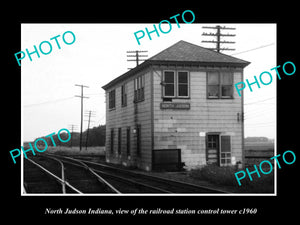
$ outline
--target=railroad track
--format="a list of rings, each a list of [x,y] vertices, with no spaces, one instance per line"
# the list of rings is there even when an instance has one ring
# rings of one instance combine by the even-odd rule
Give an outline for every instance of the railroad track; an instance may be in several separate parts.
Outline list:
[[[67,183],[74,186],[78,190],[82,190],[81,193],[158,193],[156,194],[165,193],[226,193],[220,190],[181,182],[173,180],[150,175],[135,171],[131,171],[104,164],[75,158],[44,153],[43,156],[46,159],[58,162],[66,167],[64,170],[65,172],[64,176],[67,177]],[[84,185],[84,179],[90,176],[92,176],[98,180],[98,184],[92,182],[88,185]],[[102,185],[102,189],[95,189],[94,186],[100,186]],[[57,170],[55,174],[59,174]],[[70,172],[66,175],[66,171]],[[83,189],[83,187],[87,187],[87,189]],[[55,170],[55,167],[50,169]]]
[[[83,162],[80,168],[75,164],[69,161],[63,160],[53,156],[44,155],[42,156],[35,156],[34,159],[29,159],[25,160],[24,179],[24,187],[26,193],[61,193],[65,194],[72,193],[80,194],[87,193],[121,193],[112,186],[101,177],[88,168]]]
[[[135,171],[132,171],[101,163],[94,162],[85,160],[79,160],[90,166],[96,172],[100,174],[107,179],[114,179],[115,175],[117,180],[120,176],[122,179],[126,179],[133,182],[137,182],[142,184],[147,185],[153,189],[153,190],[158,189],[156,193],[203,193],[228,193],[222,190],[197,185],[165,178],[160,177]]]

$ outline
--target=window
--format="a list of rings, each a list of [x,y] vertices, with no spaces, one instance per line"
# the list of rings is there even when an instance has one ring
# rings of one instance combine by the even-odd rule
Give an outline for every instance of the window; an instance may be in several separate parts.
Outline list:
[[[233,73],[229,72],[223,72],[213,71],[207,73],[207,97],[210,98],[232,98],[233,96]]]
[[[121,146],[122,142],[121,144],[122,140],[122,129],[120,128],[118,128],[118,154],[121,155]]]
[[[109,109],[114,109],[115,107],[115,89],[109,92]]]
[[[137,152],[137,156],[140,156],[141,150],[141,125],[137,125],[136,128],[136,146],[137,144],[136,148]]]
[[[221,137],[221,146],[220,165],[223,166],[231,165],[231,137],[227,135],[228,136],[223,135]]]
[[[110,134],[111,132],[110,137],[110,151],[112,155],[114,151],[114,130],[112,127]]]
[[[208,97],[211,98],[219,98],[219,76],[218,72],[209,72],[208,75],[208,87],[207,85],[208,91]]]
[[[179,71],[176,73],[173,71],[164,71],[163,82],[163,97],[166,98],[185,98],[189,97],[189,73],[185,71]]]
[[[130,127],[127,127],[126,134],[126,147],[127,149],[126,148],[127,156],[130,156]]]
[[[217,149],[218,147],[218,135],[209,135],[208,138],[208,144],[207,142],[208,148],[213,149]]]
[[[122,107],[127,106],[127,85],[125,84],[121,86],[121,103]]]
[[[206,154],[207,164],[214,164],[218,165],[219,163],[219,134],[208,134],[206,141],[207,141],[207,145]]]
[[[164,74],[164,97],[175,97],[175,73],[172,71],[165,71]]]
[[[222,83],[221,90],[221,94],[223,98],[232,98],[233,88],[233,77],[232,73],[228,72],[225,72],[221,73],[221,85]]]
[[[189,92],[188,88],[189,88],[188,76],[188,72],[178,72],[178,97],[187,97],[189,96],[188,92]]]
[[[144,85],[145,87],[144,75],[140,76],[134,79],[134,102],[136,102],[143,101],[144,99]]]

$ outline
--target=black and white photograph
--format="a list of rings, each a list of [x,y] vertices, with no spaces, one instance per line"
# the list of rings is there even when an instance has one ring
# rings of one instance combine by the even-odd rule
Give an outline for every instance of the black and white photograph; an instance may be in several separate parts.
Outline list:
[[[290,12],[289,21],[283,20],[279,11],[263,11],[262,5],[251,11],[249,6],[224,7],[224,12],[220,13],[212,8],[169,5],[153,11],[140,5],[131,11],[119,5],[120,10],[92,5],[87,8],[83,3],[81,14],[70,8],[66,11],[58,7],[51,15],[44,12],[14,14],[7,18],[12,25],[5,44],[5,62],[8,66],[3,82],[6,92],[2,94],[5,117],[5,160],[2,164],[5,178],[3,182],[8,199],[5,204],[11,203],[15,208],[6,208],[4,214],[10,217],[17,212],[24,218],[44,218],[55,221],[64,217],[71,219],[83,218],[85,222],[92,220],[102,223],[104,218],[130,219],[150,217],[181,218],[201,222],[203,218],[214,219],[233,218],[241,222],[265,217],[274,220],[288,216],[294,217],[299,207],[291,204],[299,195],[297,187],[297,74],[295,15]]]
[[[276,112],[276,80],[267,74],[258,75],[276,66],[276,24],[193,24],[164,22],[158,25],[148,24],[22,24],[22,48],[25,52],[24,59],[20,60],[22,67],[23,147],[26,152],[23,157],[23,194],[204,194],[276,194],[273,164],[266,163],[259,169],[260,162],[275,156]],[[257,165],[257,174],[237,173],[248,167],[250,172],[256,169],[252,165]],[[141,38],[139,33],[149,34]],[[287,64],[287,70],[294,68]]]

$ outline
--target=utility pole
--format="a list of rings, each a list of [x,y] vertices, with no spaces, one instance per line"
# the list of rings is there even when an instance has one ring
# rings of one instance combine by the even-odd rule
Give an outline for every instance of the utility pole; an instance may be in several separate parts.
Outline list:
[[[69,124],[69,128],[71,131],[71,144],[70,142],[71,145],[71,149],[72,147],[72,142],[74,129],[77,129],[77,125],[71,124],[70,126]]]
[[[140,61],[144,61],[147,59],[142,59],[139,57],[148,57],[148,55],[139,55],[139,53],[145,52],[149,52],[147,51],[140,51],[136,50],[134,51],[127,51],[127,53],[136,53],[133,55],[127,55],[127,57],[135,57],[135,59],[127,59],[127,61],[136,61],[136,66],[138,66]],[[129,68],[127,69],[131,69],[133,68]]]
[[[80,150],[81,152],[82,144],[82,135],[83,119],[83,98],[89,98],[84,96],[83,95],[83,90],[84,86],[86,88],[90,88],[87,86],[75,84],[75,86],[77,86],[81,87],[81,94],[80,96],[76,95],[74,96],[76,97],[80,97],[81,99],[81,120],[80,135]]]
[[[221,42],[223,44],[232,44],[236,42],[230,41],[221,40],[221,37],[232,37],[236,36],[235,34],[231,34],[227,33],[228,34],[223,34],[222,35],[221,30],[234,30],[237,28],[227,27],[218,25],[214,27],[207,26],[203,26],[202,28],[207,29],[215,29],[216,31],[216,33],[208,33],[204,32],[203,31],[202,36],[215,36],[216,38],[216,40],[204,40],[201,42],[210,43],[215,43],[217,47],[213,48],[209,48],[207,49],[216,50],[217,52],[230,50],[234,50],[236,49],[228,48],[221,48],[220,46]]]
[[[86,113],[85,116],[88,116],[88,125],[86,137],[86,151],[87,149],[88,141],[89,129],[91,120],[90,122],[90,119],[92,115],[94,118],[95,115],[93,111],[89,110],[87,115]]]

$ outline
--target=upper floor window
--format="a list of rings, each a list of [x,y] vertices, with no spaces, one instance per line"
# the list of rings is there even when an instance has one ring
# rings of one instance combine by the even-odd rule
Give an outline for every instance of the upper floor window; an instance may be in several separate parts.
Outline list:
[[[226,72],[212,71],[207,73],[207,97],[210,98],[233,98],[233,73],[231,72]]]
[[[127,106],[127,85],[125,84],[124,83],[121,87],[121,105],[123,106]]]
[[[178,71],[177,73],[174,71],[164,71],[163,78],[163,97],[170,98],[188,98],[189,96],[189,73],[186,71]]]
[[[175,72],[171,71],[165,71],[164,74],[164,91],[163,93],[164,97],[175,97]]]
[[[188,97],[189,95],[189,85],[188,72],[178,72],[178,84],[177,82],[178,89],[177,87],[178,93],[178,97]]]
[[[109,109],[114,109],[115,107],[115,89],[109,92]]]
[[[144,99],[144,93],[145,79],[143,74],[142,76],[140,76],[134,79],[134,102],[143,101]]]

